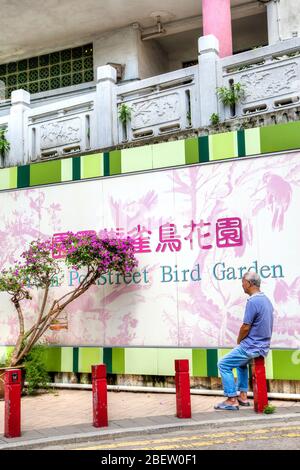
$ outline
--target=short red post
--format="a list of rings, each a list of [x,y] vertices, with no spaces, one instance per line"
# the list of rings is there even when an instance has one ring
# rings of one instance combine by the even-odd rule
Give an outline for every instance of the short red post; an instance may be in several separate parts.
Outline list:
[[[107,390],[106,367],[105,363],[100,365],[92,365],[92,382],[93,404],[93,427],[108,427],[107,398]]]
[[[265,369],[264,357],[260,356],[253,360],[252,369],[253,396],[254,398],[254,408],[256,412],[261,413],[263,412],[264,408],[268,405],[267,386],[266,376]]]
[[[175,367],[176,375],[175,373],[176,395],[176,414],[178,418],[191,418],[191,404],[190,389],[189,366],[189,360],[175,360]]]
[[[21,369],[11,369],[6,371],[5,372],[4,382],[5,388],[4,394],[5,402],[5,425],[4,436],[8,438],[12,438],[21,436]]]

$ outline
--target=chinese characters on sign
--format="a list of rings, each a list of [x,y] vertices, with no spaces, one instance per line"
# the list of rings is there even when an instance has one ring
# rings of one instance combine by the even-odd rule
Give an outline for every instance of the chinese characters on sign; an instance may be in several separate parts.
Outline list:
[[[184,242],[189,243],[190,249],[198,249],[209,250],[213,248],[214,233],[212,231],[212,223],[200,220],[196,223],[193,219],[189,224],[183,226],[184,232],[183,236],[178,232],[176,224],[172,223],[166,223],[159,226],[157,244],[157,237],[153,236],[154,241],[155,251],[163,253],[167,251],[174,252],[180,252]],[[219,218],[215,225],[215,234],[216,246],[219,248],[225,248],[243,246],[242,221],[237,217]],[[127,232],[122,228],[119,227],[114,230],[102,229],[97,235],[103,238],[113,236],[122,237],[129,236],[134,239],[134,243],[135,253],[151,253],[151,237],[154,233],[143,225],[138,224],[137,226]],[[59,259],[65,256],[63,245],[63,241],[68,237],[68,232],[54,234],[52,239],[55,246],[55,251],[53,251],[53,258]],[[77,236],[84,235],[96,235],[94,230],[77,232]]]

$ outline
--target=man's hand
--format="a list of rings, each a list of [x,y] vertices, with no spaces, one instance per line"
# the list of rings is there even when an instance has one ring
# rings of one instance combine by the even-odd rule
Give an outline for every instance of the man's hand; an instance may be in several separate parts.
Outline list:
[[[240,329],[240,330],[237,341],[237,344],[241,344],[239,343],[248,335],[252,325],[243,323]]]

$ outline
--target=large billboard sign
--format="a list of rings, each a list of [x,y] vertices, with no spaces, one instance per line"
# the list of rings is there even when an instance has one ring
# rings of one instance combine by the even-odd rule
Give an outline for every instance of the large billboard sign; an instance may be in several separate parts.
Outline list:
[[[92,231],[99,233],[114,230],[121,236],[128,234],[135,239],[135,251],[140,264],[136,272],[125,276],[113,273],[100,277],[99,283],[66,309],[63,319],[64,328],[46,332],[45,338],[49,344],[90,346],[201,347],[233,347],[242,321],[247,296],[243,293],[241,281],[243,275],[249,268],[257,271],[262,279],[262,289],[270,298],[276,308],[272,348],[298,348],[300,343],[300,247],[299,243],[300,225],[299,209],[300,195],[300,154],[294,153],[229,161],[77,182],[20,190],[4,191],[0,193],[1,214],[0,227],[0,267],[9,266],[31,239],[52,237],[59,242],[66,232]],[[2,292],[0,299],[0,345],[14,344],[18,331],[17,317],[8,296]],[[54,280],[50,296],[52,300],[79,283],[81,273],[65,269],[62,285]],[[40,292],[34,296],[35,304],[27,307],[26,322],[31,323],[42,296]]]

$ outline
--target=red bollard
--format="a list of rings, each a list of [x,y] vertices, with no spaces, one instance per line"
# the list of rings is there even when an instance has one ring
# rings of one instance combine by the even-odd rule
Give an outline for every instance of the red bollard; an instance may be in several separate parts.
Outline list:
[[[191,405],[190,390],[189,367],[189,360],[175,360],[175,367],[176,375],[175,373],[176,395],[176,414],[178,418],[191,418]]]
[[[4,436],[8,438],[18,437],[21,436],[21,369],[12,369],[6,371],[4,380],[5,388],[4,396],[5,400],[5,425]]]
[[[106,365],[104,364],[92,366],[92,382],[93,404],[93,427],[108,427],[107,401],[107,390],[106,369]]]
[[[264,357],[261,356],[253,360],[252,369],[253,394],[254,400],[254,408],[257,413],[262,413],[264,409],[268,404],[267,387],[266,375],[265,370]]]

